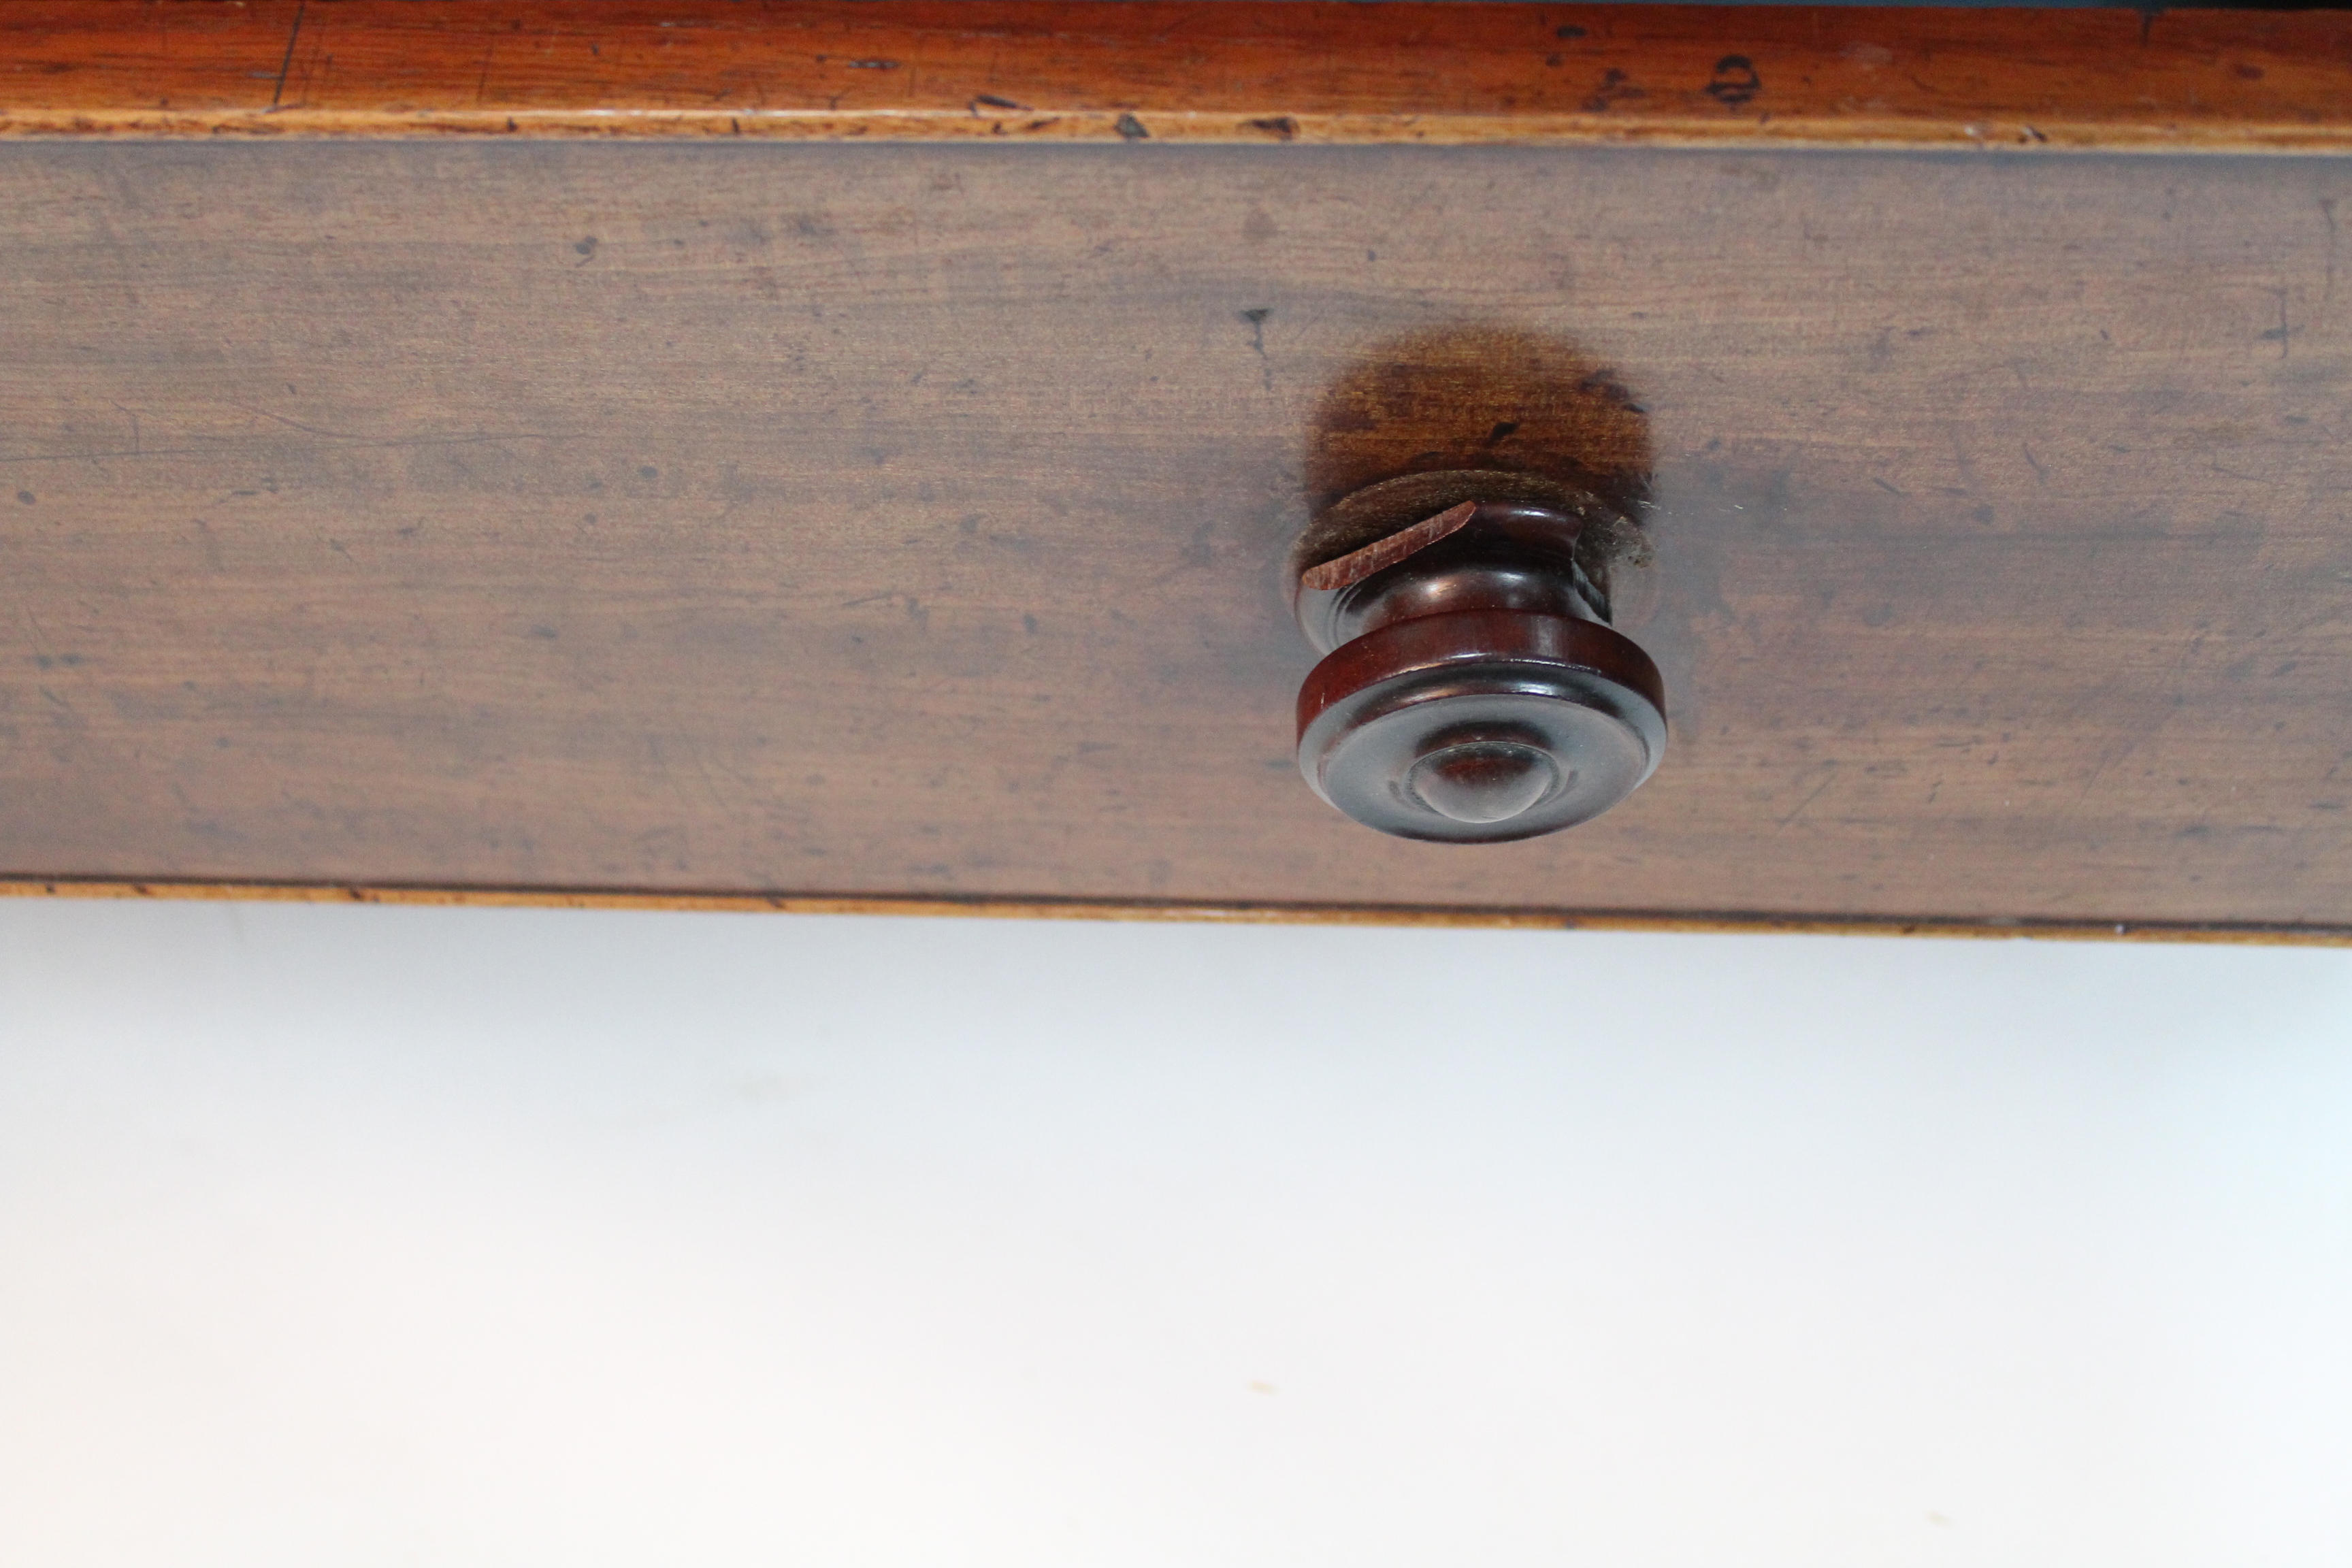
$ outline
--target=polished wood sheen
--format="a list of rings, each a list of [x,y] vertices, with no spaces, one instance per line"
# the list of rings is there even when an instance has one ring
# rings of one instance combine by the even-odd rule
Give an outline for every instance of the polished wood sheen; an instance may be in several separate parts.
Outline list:
[[[1526,142],[2340,150],[2352,142],[2352,26],[2341,13],[1607,5],[1333,4],[1305,0],[11,0],[0,8],[0,135],[405,135],[1289,142]]]

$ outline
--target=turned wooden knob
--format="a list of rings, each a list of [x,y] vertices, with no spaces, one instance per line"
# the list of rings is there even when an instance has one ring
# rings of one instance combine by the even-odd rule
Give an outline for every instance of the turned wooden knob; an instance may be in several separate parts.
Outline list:
[[[1308,676],[1298,696],[1298,766],[1317,795],[1360,823],[1400,837],[1446,842],[1498,842],[1535,837],[1586,821],[1622,801],[1656,769],[1666,741],[1663,689],[1656,668],[1638,646],[1605,624],[1599,595],[1575,562],[1581,517],[1526,501],[1465,501],[1338,558],[1293,573],[1293,603],[1302,628],[1325,657]]]

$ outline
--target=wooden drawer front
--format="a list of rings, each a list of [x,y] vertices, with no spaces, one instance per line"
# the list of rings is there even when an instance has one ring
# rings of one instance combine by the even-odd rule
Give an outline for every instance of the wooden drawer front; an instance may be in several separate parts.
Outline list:
[[[0,873],[17,878],[1534,911],[2352,928],[2352,163],[2331,156],[2022,155],[1789,147],[1172,145],[1150,139],[1042,145],[715,141],[0,141]],[[1622,622],[1663,668],[1674,736],[1660,773],[1611,816],[1555,839],[1468,849],[1381,839],[1317,802],[1292,765],[1291,697],[1313,657],[1278,601],[1278,563],[1314,505],[1384,468],[1573,460],[1645,502],[1654,562],[1621,584]]]

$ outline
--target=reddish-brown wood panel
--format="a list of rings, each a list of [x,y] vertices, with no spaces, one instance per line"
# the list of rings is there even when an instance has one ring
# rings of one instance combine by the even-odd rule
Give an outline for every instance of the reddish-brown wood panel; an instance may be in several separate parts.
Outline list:
[[[2352,137],[2352,22],[2341,13],[2062,11],[1444,4],[1339,5],[1303,0],[13,0],[0,10],[0,134],[426,134],[1400,142],[1573,141],[2210,149],[2339,149]]]

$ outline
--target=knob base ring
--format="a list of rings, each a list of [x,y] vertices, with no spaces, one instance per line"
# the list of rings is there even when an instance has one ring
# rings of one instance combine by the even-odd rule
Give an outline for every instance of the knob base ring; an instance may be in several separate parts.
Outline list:
[[[1298,694],[1298,763],[1306,780],[1321,798],[1365,825],[1396,836],[1448,843],[1506,842],[1539,836],[1588,820],[1619,803],[1655,770],[1666,742],[1662,681],[1653,662],[1631,640],[1596,622],[1507,611],[1465,611],[1395,622],[1341,646],[1314,668]],[[1425,758],[1481,731],[1538,736],[1557,764],[1561,782],[1538,801],[1502,820],[1465,821],[1434,809],[1412,786],[1414,770]]]

